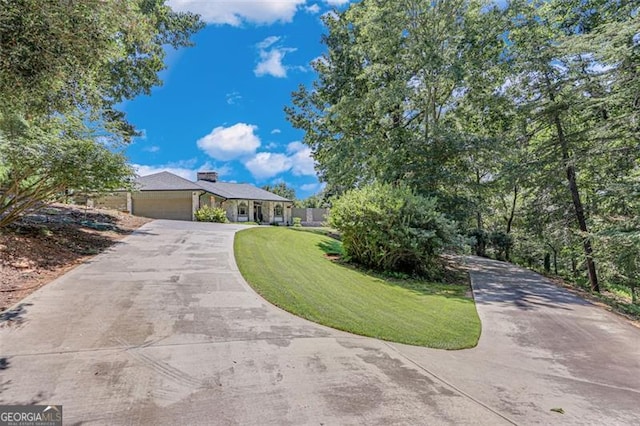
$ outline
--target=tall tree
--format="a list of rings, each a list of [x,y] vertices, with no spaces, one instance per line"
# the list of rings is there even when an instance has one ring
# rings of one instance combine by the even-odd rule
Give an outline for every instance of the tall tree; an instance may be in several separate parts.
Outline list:
[[[152,87],[161,83],[158,74],[164,67],[165,48],[190,46],[190,35],[202,27],[201,21],[193,14],[175,13],[161,0],[110,1],[0,0],[0,227],[8,224],[26,210],[40,204],[67,189],[98,191],[124,187],[132,173],[122,152],[124,146],[137,132],[117,107],[118,103],[142,93],[149,94]]]
[[[328,32],[323,40],[329,51],[312,65],[319,75],[311,90],[303,87],[293,94],[293,106],[285,109],[292,124],[305,131],[304,142],[310,146],[318,163],[321,178],[334,188],[349,188],[375,180],[390,182],[404,181],[424,194],[450,195],[446,189],[455,181],[456,158],[465,148],[449,116],[454,114],[459,103],[469,92],[483,87],[492,76],[486,69],[498,61],[503,42],[502,13],[488,2],[467,0],[441,1],[365,1],[353,4],[343,13],[324,17]]]
[[[372,181],[404,182],[422,194],[438,195],[440,207],[466,227],[510,237],[495,239],[503,242],[516,237],[514,258],[546,257],[545,267],[570,263],[574,274],[586,269],[591,289],[600,290],[595,259],[604,259],[608,269],[629,277],[635,264],[628,261],[628,251],[615,256],[615,241],[630,241],[620,222],[635,223],[640,172],[637,153],[640,143],[640,3],[630,0],[511,0],[502,9],[489,2],[466,0],[442,1],[364,1],[352,4],[345,12],[325,16],[327,53],[313,64],[319,76],[311,88],[302,87],[292,95],[292,106],[285,109],[292,124],[305,131],[304,142],[311,147],[322,178],[336,194]],[[626,272],[609,266],[616,259],[627,264]]]
[[[585,204],[585,198],[598,199],[597,188],[587,182],[589,175],[602,168],[594,154],[598,150],[607,155],[607,161],[624,167],[625,159],[619,155],[621,151],[616,148],[621,141],[621,133],[609,126],[614,111],[604,105],[611,100],[607,87],[614,72],[600,72],[599,69],[617,70],[619,65],[602,62],[602,55],[596,56],[592,47],[586,49],[578,47],[585,35],[595,31],[606,22],[627,22],[631,19],[630,10],[605,8],[617,2],[573,2],[572,7],[566,10],[567,2],[531,2],[522,0],[512,3],[513,25],[509,32],[510,43],[509,56],[518,74],[514,76],[514,87],[518,88],[519,107],[528,113],[530,127],[535,135],[533,140],[537,159],[546,158],[545,164],[551,164],[550,172],[555,173],[564,170],[566,186],[570,195],[577,227],[581,235],[590,285],[593,291],[599,291],[599,287],[589,223],[589,206]],[[594,9],[595,3],[601,7]],[[626,41],[628,47],[632,39]]]
[[[124,120],[123,114],[114,109],[115,105],[142,93],[149,94],[152,87],[162,83],[157,73],[164,68],[165,46],[176,48],[191,45],[190,35],[204,25],[195,14],[174,12],[160,0],[107,1],[97,0],[73,1],[43,0],[0,0],[0,114],[21,114],[28,118],[38,115],[62,114],[79,109],[93,114],[93,118],[103,120],[125,136],[130,135],[132,129]]]

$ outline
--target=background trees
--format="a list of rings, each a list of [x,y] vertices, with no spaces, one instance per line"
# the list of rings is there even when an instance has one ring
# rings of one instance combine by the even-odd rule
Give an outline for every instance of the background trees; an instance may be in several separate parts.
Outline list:
[[[276,184],[269,184],[262,186],[262,189],[273,193],[279,195],[292,201],[296,200],[295,190],[289,186],[284,182],[280,182]]]
[[[157,73],[164,68],[165,47],[177,48],[190,45],[189,36],[203,26],[196,15],[175,13],[160,0],[141,0],[122,2],[108,2],[93,0],[78,2],[64,2],[52,0],[0,0],[0,226],[8,224],[25,210],[66,190],[98,191],[124,187],[132,173],[122,153],[123,144],[129,142],[136,132],[116,106],[121,102],[142,93],[148,94],[153,86],[161,83]]]
[[[500,8],[490,1],[369,1],[356,3],[343,13],[325,17],[327,54],[313,64],[319,75],[312,88],[302,87],[292,95],[292,105],[286,109],[291,122],[305,131],[304,142],[312,148],[322,178],[339,193],[371,182],[404,183],[422,195],[437,196],[439,209],[474,236],[483,235],[488,254],[509,257],[529,265],[588,278],[590,288],[598,292],[598,261],[608,279],[629,282],[634,263],[613,247],[631,247],[637,230],[640,136],[640,12],[638,2],[605,0],[536,1],[514,0]]]
[[[483,71],[497,60],[503,42],[499,36],[502,29],[494,24],[501,19],[502,13],[496,9],[483,10],[484,4],[476,1],[402,1],[394,2],[370,1],[356,5],[339,15],[328,15],[324,18],[329,32],[324,39],[328,53],[312,65],[319,75],[312,89],[302,87],[293,94],[293,106],[286,110],[292,123],[305,131],[305,143],[312,147],[322,179],[331,187],[342,190],[376,180],[389,182],[404,181],[424,194],[456,199],[456,194],[444,189],[457,184],[457,162],[466,139],[457,137],[456,117],[448,113],[456,109],[465,92],[482,84],[493,75]]]

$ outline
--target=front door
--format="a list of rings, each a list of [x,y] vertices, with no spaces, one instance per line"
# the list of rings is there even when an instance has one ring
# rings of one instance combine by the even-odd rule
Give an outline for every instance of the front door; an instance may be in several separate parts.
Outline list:
[[[260,223],[263,221],[262,208],[261,204],[254,202],[254,221],[258,223]]]

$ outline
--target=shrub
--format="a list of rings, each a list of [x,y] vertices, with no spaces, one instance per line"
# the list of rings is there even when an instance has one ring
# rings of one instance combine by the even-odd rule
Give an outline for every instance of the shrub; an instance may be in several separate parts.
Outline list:
[[[228,221],[225,210],[221,208],[212,207],[208,206],[204,206],[199,209],[195,212],[195,217],[197,221],[204,222],[208,222],[227,223]]]
[[[490,243],[494,250],[496,258],[499,260],[505,260],[505,255],[507,260],[509,260],[509,254],[511,249],[513,245],[513,239],[511,235],[506,233],[502,231],[493,231],[489,236]],[[544,270],[547,270],[546,266]]]
[[[409,187],[384,184],[374,184],[347,192],[333,204],[329,219],[330,225],[341,232],[344,250],[348,259],[376,270],[406,272],[421,275],[429,275],[433,270],[437,256],[448,242],[452,241],[454,226],[436,208],[436,200],[416,195]]]
[[[294,217],[293,220],[293,226],[296,227],[300,227],[302,226],[301,221],[302,223],[302,219],[298,217]]]
[[[471,247],[475,255],[479,256],[486,257],[486,248],[489,242],[489,237],[486,231],[476,228],[468,231],[467,235],[471,238]]]

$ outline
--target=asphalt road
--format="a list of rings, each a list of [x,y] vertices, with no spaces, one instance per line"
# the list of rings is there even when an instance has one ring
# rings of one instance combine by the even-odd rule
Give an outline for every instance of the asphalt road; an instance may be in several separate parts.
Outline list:
[[[265,302],[249,288],[237,271],[232,249],[234,233],[243,226],[164,221],[154,221],[121,243],[28,297],[0,325],[0,404],[63,404],[65,424],[299,425],[368,424],[635,424],[640,416],[640,329],[545,282],[540,276],[496,261],[468,258],[483,332],[478,348],[462,351],[442,351],[389,343],[332,330],[291,315]],[[564,415],[550,410],[562,407]]]

